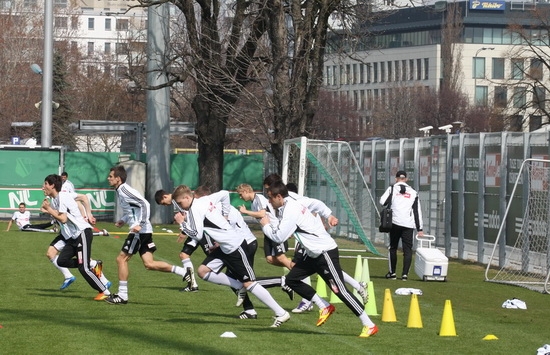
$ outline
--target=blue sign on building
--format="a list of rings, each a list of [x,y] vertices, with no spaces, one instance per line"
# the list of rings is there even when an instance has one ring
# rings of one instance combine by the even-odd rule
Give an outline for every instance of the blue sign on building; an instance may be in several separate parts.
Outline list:
[[[504,11],[505,9],[505,1],[503,0],[483,1],[485,0],[470,0],[470,9],[473,10],[497,11]]]
[[[12,136],[11,139],[11,144],[14,145],[20,145],[20,137],[18,136]]]

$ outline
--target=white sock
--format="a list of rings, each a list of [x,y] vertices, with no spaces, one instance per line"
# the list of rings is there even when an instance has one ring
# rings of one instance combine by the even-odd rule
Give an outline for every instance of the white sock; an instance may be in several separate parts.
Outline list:
[[[330,303],[329,303],[320,297],[319,298],[318,294],[315,294],[312,299],[311,301],[317,305],[320,309],[324,308],[330,305]]]
[[[128,300],[128,281],[123,281],[119,280],[119,283],[118,296],[125,300]]]
[[[65,279],[67,279],[73,277],[74,275],[70,272],[68,268],[62,267],[57,264],[58,255],[57,255],[52,259],[50,260],[55,267],[62,273]]]
[[[272,310],[273,310],[276,316],[281,316],[287,312],[276,302],[268,291],[262,286],[256,282],[254,282],[246,289],[253,294],[262,302]]]
[[[184,268],[177,266],[173,265],[172,268],[171,272],[181,276],[184,277],[186,272]]]
[[[344,282],[350,285],[353,289],[358,290],[360,289],[360,286],[358,281],[357,281],[348,274],[344,272],[343,273]]]
[[[217,284],[222,285],[228,286],[238,290],[242,288],[243,286],[241,282],[235,279],[228,277],[225,273],[221,273],[217,274],[212,272],[210,272],[205,275],[203,279],[206,281]]]
[[[365,312],[363,312],[359,317],[359,318],[364,326],[368,326],[369,328],[375,325]]]
[[[192,262],[190,258],[187,258],[182,260],[182,265],[185,270],[187,270],[187,268],[191,268],[192,272],[194,272],[194,267]]]

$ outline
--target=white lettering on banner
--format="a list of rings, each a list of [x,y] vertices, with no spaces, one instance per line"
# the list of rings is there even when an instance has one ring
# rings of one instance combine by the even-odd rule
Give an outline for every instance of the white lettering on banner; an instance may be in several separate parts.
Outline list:
[[[496,210],[492,210],[490,214],[484,213],[483,216],[483,227],[489,229],[494,229],[498,230],[500,228],[501,220],[500,222],[500,217]],[[478,214],[476,211],[474,214],[474,226],[478,226],[479,225],[479,221]]]
[[[530,236],[547,237],[547,221],[533,220],[529,221],[529,224],[527,230],[525,229],[524,222],[523,218],[519,217],[515,217],[515,232],[519,234],[520,233],[529,233]]]
[[[86,196],[88,197],[92,209],[100,209],[103,207],[114,207],[116,203],[112,202],[107,202],[106,195],[107,197],[107,191],[103,190],[99,191],[95,191],[92,193],[87,193]]]
[[[479,158],[466,158],[466,167],[471,168],[478,168],[479,166]]]
[[[479,179],[478,174],[480,173],[477,171],[471,170],[467,170],[465,176],[466,181],[478,181]]]
[[[29,190],[21,190],[14,192],[10,192],[8,193],[10,208],[17,208],[20,203],[23,202],[28,206],[26,207],[36,206],[38,203],[38,201],[32,201],[28,198],[30,198],[30,194]]]
[[[520,172],[511,172],[513,173],[509,173],[508,183],[512,183],[516,184],[515,183],[518,177],[519,173]],[[520,176],[518,181],[518,185],[522,185],[523,183],[523,176]]]

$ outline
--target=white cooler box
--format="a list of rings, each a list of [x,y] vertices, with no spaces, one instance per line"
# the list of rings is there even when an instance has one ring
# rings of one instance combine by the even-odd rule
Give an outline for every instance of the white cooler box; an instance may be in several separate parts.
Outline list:
[[[416,239],[418,241],[415,260],[415,272],[423,281],[446,281],[448,266],[448,258],[438,249],[432,247],[432,242],[435,242],[435,237],[431,235],[425,235],[420,238],[417,234]]]

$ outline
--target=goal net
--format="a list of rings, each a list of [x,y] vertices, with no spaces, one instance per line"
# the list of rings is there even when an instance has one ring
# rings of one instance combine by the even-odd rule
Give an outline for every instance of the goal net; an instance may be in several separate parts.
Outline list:
[[[379,211],[349,143],[337,141],[310,140],[304,137],[294,139],[285,140],[283,154],[283,166],[282,177],[285,182],[291,182],[296,184],[298,188],[298,193],[321,200],[332,209],[334,215],[338,217],[339,223],[337,227],[331,231],[334,235],[360,241],[366,246],[368,251],[376,255],[383,256],[374,246],[379,218]]]
[[[539,159],[527,159],[522,164],[509,199],[485,274],[486,281],[501,283],[519,286],[545,293],[549,293],[549,268],[550,260],[549,256],[550,236],[550,161]],[[516,233],[506,235],[506,231],[514,230]]]

